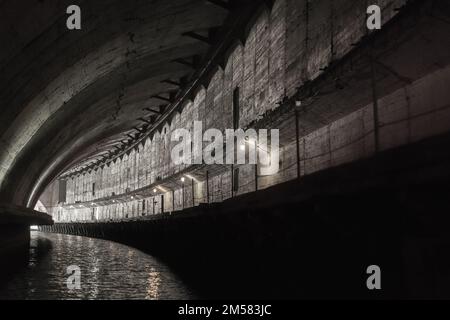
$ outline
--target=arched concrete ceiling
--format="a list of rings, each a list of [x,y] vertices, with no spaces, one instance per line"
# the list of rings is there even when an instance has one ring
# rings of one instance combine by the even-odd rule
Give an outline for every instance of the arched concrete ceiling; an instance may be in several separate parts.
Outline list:
[[[199,32],[221,26],[229,12],[205,0],[112,0],[80,1],[42,0],[32,1],[21,0],[17,1],[0,1],[0,103],[2,110],[0,118],[0,202],[8,202],[33,207],[45,187],[61,173],[81,164],[85,164],[106,154],[118,142],[127,138],[127,133],[146,124],[137,119],[150,115],[144,108],[161,106],[161,101],[151,97],[156,94],[164,94],[177,88],[172,85],[160,82],[166,79],[177,79],[192,74],[193,69],[172,61],[197,55],[204,56],[209,49],[209,45],[182,34],[194,30]],[[82,12],[82,29],[71,31],[66,28],[66,7],[72,4],[80,5]]]

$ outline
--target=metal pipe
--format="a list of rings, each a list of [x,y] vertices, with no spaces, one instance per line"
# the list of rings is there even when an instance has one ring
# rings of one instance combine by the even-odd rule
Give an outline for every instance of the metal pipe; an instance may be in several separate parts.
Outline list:
[[[192,201],[192,207],[196,206],[195,205],[195,201],[194,190],[194,179],[191,179],[191,185]]]
[[[235,165],[231,164],[231,197],[235,196],[234,195],[234,166]]]
[[[295,118],[296,136],[296,150],[297,168],[297,178],[299,179],[301,175],[300,151],[299,130],[299,117],[298,112],[299,111],[295,110]]]
[[[258,189],[258,165],[259,164],[255,163],[255,191],[259,190]]]
[[[209,199],[209,173],[210,172],[206,171],[206,191],[207,201],[208,205],[210,200]]]
[[[172,193],[172,211],[175,211],[175,192],[173,191],[175,191],[173,188]]]
[[[184,196],[185,192],[185,187],[183,182],[182,189],[182,207],[183,211],[185,206],[184,204],[184,202],[185,194]]]
[[[376,84],[375,61],[373,53],[373,49],[370,56],[371,76],[372,95],[373,103],[373,113],[374,131],[375,153],[378,153],[379,149],[379,129],[378,108],[378,98]]]

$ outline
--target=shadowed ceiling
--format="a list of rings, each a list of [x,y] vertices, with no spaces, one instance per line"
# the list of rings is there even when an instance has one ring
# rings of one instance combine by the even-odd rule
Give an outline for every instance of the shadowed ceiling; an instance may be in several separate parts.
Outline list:
[[[75,170],[104,157],[151,125],[142,118],[150,122],[159,115],[144,109],[149,108],[159,111],[165,111],[160,106],[169,103],[155,96],[172,99],[180,88],[176,83],[189,81],[195,73],[195,67],[179,62],[201,61],[211,48],[211,43],[185,34],[190,31],[206,39],[212,39],[213,32],[217,33],[233,12],[222,6],[227,2],[199,0],[131,0],[61,1],[51,0],[29,1],[0,1],[0,71],[0,103],[2,112],[0,118],[0,201],[29,206],[33,206],[45,187],[59,175],[70,170]],[[75,3],[81,7],[82,30],[67,30],[66,25],[66,7]]]

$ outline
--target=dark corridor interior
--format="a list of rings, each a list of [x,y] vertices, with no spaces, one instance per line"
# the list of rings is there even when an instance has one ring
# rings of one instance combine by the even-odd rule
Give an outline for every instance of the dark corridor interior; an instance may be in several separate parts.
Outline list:
[[[0,1],[0,225],[0,299],[109,299],[450,299],[450,201],[450,2],[445,0],[313,0],[94,0]],[[75,289],[66,286],[66,268],[75,266],[87,280]]]

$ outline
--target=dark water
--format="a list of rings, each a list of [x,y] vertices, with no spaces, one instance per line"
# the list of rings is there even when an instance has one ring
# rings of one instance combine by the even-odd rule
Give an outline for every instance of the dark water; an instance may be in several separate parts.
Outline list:
[[[109,241],[76,236],[57,234],[50,234],[32,231],[28,265],[19,270],[4,284],[0,288],[0,299],[194,299],[195,295],[168,267],[153,257],[130,247]],[[80,271],[80,289],[73,288],[69,289],[67,284],[69,276],[74,275],[73,271],[68,274],[66,269],[70,266],[78,266]],[[76,281],[73,277],[69,279],[69,284],[76,285]]]

